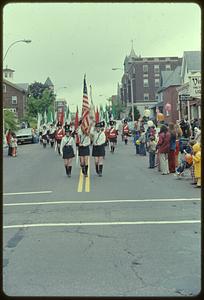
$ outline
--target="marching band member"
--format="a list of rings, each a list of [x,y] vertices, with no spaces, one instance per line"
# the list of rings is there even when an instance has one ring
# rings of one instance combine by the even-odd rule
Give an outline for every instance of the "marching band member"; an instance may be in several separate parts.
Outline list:
[[[55,138],[57,145],[57,147],[59,155],[61,155],[60,148],[61,141],[65,134],[63,128],[62,129],[62,125],[59,121],[57,124],[57,129],[55,133]]]
[[[54,144],[55,134],[56,130],[52,123],[50,124],[49,137],[49,138],[51,146],[52,149]]]
[[[125,143],[127,146],[128,140],[129,129],[126,118],[124,121],[123,128],[123,134]]]
[[[89,147],[91,142],[90,138],[89,131],[88,132],[84,131],[80,126],[78,133],[79,141],[78,152],[79,150],[80,163],[82,170],[82,172],[86,178],[88,175],[88,158],[90,154],[90,150]]]
[[[60,146],[60,152],[64,160],[64,164],[66,172],[66,175],[67,173],[68,177],[71,177],[72,164],[72,160],[74,156],[75,158],[74,150],[73,145],[74,147],[75,141],[72,132],[72,131],[69,125],[66,125],[65,128],[65,136],[62,138]]]
[[[42,135],[42,139],[43,147],[46,148],[47,140],[47,129],[45,125],[43,126]]]
[[[103,164],[103,159],[105,156],[105,147],[106,137],[104,131],[105,122],[101,121],[103,122],[96,123],[95,126],[95,130],[93,138],[93,143],[92,156],[95,157],[95,164],[96,172],[99,176],[100,177],[102,176]]]
[[[109,140],[111,147],[111,152],[114,153],[116,142],[117,144],[117,138],[118,132],[114,126],[115,124],[116,126],[116,122],[114,121],[110,121],[110,126],[111,126],[109,130]]]

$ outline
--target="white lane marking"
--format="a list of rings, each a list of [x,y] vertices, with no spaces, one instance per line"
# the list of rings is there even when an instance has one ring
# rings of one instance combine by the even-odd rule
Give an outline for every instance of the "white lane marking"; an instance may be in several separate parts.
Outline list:
[[[23,192],[9,193],[4,193],[2,194],[7,196],[10,195],[8,196],[15,195],[21,195],[36,194],[41,194],[52,193],[52,191],[39,191],[35,192]]]
[[[91,204],[110,203],[116,203],[135,202],[166,202],[185,201],[199,201],[202,199],[198,198],[180,198],[176,199],[154,199],[128,200],[110,200],[92,201],[91,200],[85,201],[55,201],[37,202],[33,202],[9,203],[3,204],[3,206],[18,206],[37,205],[47,205],[66,204]]]
[[[190,224],[199,223],[202,221],[198,220],[179,220],[177,221],[137,221],[117,222],[95,222],[89,223],[91,222],[87,222],[81,223],[83,222],[77,223],[52,223],[36,224],[32,224],[12,225],[3,226],[3,229],[20,228],[39,227],[54,227],[70,226],[68,227],[75,226],[99,226],[126,225],[150,225],[174,224]]]

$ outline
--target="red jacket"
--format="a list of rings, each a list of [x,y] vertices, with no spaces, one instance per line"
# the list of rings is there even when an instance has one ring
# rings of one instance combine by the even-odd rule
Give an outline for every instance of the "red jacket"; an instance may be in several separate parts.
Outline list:
[[[117,130],[114,128],[110,128],[109,131],[109,135],[108,136],[109,138],[113,138],[117,137]]]
[[[129,133],[129,128],[127,124],[126,123],[123,127],[123,133],[127,133],[125,134]]]
[[[57,140],[61,140],[65,134],[64,130],[61,128],[59,129],[57,129],[55,135],[55,139]]]
[[[168,153],[170,149],[170,133],[168,132],[165,133],[163,132],[161,133],[159,133],[159,139],[157,144],[158,152],[161,153]]]

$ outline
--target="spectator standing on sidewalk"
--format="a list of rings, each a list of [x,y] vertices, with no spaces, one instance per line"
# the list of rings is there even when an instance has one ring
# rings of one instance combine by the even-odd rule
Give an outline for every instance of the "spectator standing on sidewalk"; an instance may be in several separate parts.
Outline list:
[[[16,135],[13,131],[11,135],[10,146],[11,144],[11,149],[12,157],[16,157],[17,155],[17,140]]]
[[[162,125],[160,129],[159,138],[159,140],[157,144],[157,148],[159,153],[159,162],[160,168],[162,175],[166,175],[169,174],[168,155],[170,147],[170,134],[168,130],[168,127],[164,125]]]
[[[199,187],[200,189],[201,185],[201,148],[199,143],[196,143],[193,147],[193,154],[194,152],[193,158],[194,174],[197,184],[195,187]]]
[[[11,129],[9,129],[6,134],[6,139],[8,147],[8,156],[12,156],[12,149],[10,144],[12,135],[12,133]]]
[[[176,166],[175,165],[175,158],[176,142],[176,132],[175,127],[173,123],[169,123],[170,140],[170,147],[168,155],[169,171],[171,173],[175,173]]]
[[[154,136],[150,136],[150,139],[148,147],[149,151],[149,168],[154,168],[155,166],[155,158],[156,148],[157,142],[156,144],[155,138]]]

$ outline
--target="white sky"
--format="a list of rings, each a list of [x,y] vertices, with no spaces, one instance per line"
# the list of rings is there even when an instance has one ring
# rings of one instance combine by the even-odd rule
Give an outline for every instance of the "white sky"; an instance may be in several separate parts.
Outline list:
[[[131,40],[133,40],[135,53],[143,57],[172,56],[183,57],[183,51],[201,50],[201,14],[200,7],[194,3],[18,3],[5,5],[3,13],[3,55],[12,42],[23,39],[32,39],[32,44],[17,43],[10,49],[4,63],[4,68],[7,64],[8,67],[15,70],[14,77],[14,83],[32,83],[36,81],[44,83],[49,75],[57,91],[58,98],[65,98],[70,105],[71,111],[75,110],[75,105],[82,106],[83,76],[86,72],[88,88],[91,83],[94,104],[105,104],[108,97],[117,93],[117,83],[121,81],[122,70],[112,71],[113,67],[123,68],[123,63],[126,55],[129,55],[131,48]],[[64,86],[68,87],[66,89],[60,88]]]

